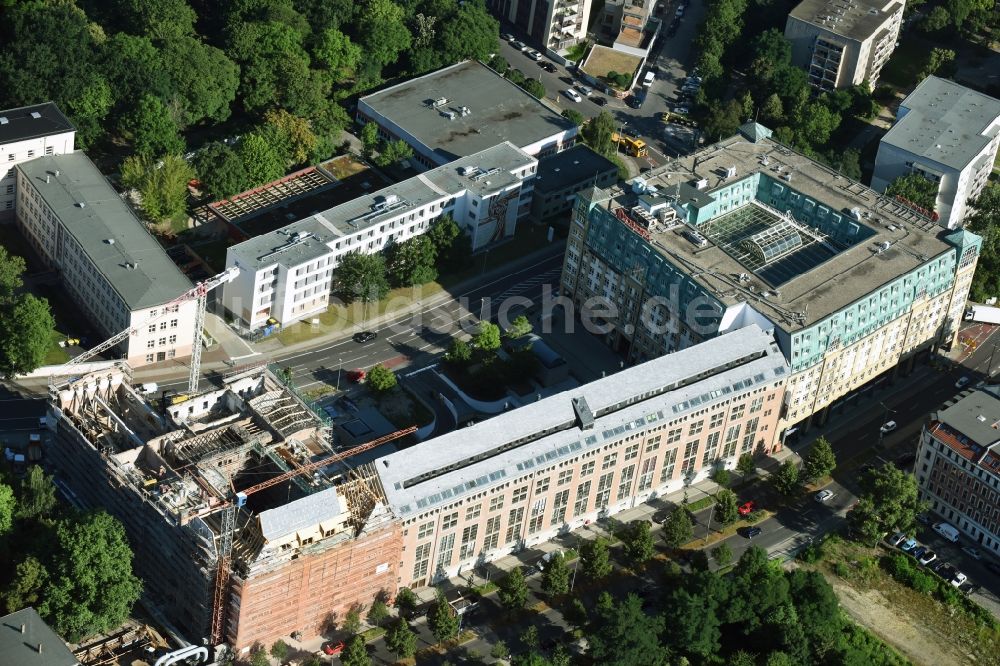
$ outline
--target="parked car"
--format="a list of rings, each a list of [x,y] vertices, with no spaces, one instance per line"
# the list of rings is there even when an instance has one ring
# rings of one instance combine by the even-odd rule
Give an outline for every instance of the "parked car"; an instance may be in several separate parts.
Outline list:
[[[924,512],[917,515],[916,518],[917,522],[924,525],[930,525],[931,519],[927,512]]]
[[[962,586],[968,579],[968,577],[964,573],[956,571],[950,581],[952,586],[958,588]]]
[[[540,557],[536,564],[537,570],[542,573],[544,570],[556,555],[561,555],[563,551],[559,550],[555,550],[544,554]]]
[[[525,44],[517,40],[513,40],[509,42],[511,47],[519,51],[523,51],[526,47]]]
[[[823,503],[832,499],[835,495],[834,491],[827,489],[825,489],[818,492],[815,496],[815,501]]]
[[[350,381],[356,383],[361,383],[365,380],[366,376],[366,370],[358,368],[360,369],[354,369],[347,371],[347,376]]]
[[[688,115],[689,111],[688,107],[684,106],[675,106],[672,111],[673,113],[681,115]]]
[[[550,62],[546,61],[539,62],[539,66],[546,71],[550,73],[555,73],[557,70],[556,66]]]
[[[679,6],[676,10],[675,13],[675,17],[679,18],[683,17],[684,13],[685,13],[685,9],[683,6]]]
[[[880,432],[883,434],[887,434],[897,429],[897,424],[894,420],[890,420],[882,425],[880,428]]]
[[[337,642],[330,642],[323,644],[322,651],[327,655],[337,655],[341,654],[345,646],[342,640]]]
[[[887,538],[887,544],[892,547],[897,547],[907,539],[907,535],[902,532],[897,532]]]
[[[953,543],[957,543],[959,539],[959,533],[957,529],[949,523],[943,522],[933,524],[932,529],[945,538]]]
[[[919,546],[918,542],[914,538],[909,538],[898,547],[904,552],[909,552],[913,550]]]
[[[564,95],[573,101],[578,103],[582,101],[582,96],[575,90],[571,88],[563,91]]]
[[[578,92],[587,97],[588,97],[594,92],[591,88],[585,85],[580,84],[576,84],[575,88]]]
[[[526,56],[535,61],[540,61],[542,58],[542,54],[536,50],[531,49],[525,52]]]
[[[937,555],[929,549],[918,558],[919,564],[926,566],[930,565],[933,561],[937,559]]]
[[[762,533],[762,528],[755,526],[751,526],[749,527],[743,528],[740,532],[741,535],[748,539],[752,539]]]
[[[919,560],[929,549],[925,546],[919,546],[911,551],[910,553],[914,558]]]
[[[943,577],[950,578],[955,571],[953,567],[944,560],[939,559],[929,567],[934,572]]]
[[[513,35],[509,33],[504,33],[501,35],[501,39],[508,42],[513,42],[515,39],[514,35]]]
[[[608,101],[606,97],[599,95],[594,95],[590,97],[591,101],[599,106],[603,106],[607,105]]]
[[[738,507],[738,511],[739,515],[744,516],[749,516],[754,510],[756,504],[752,501],[748,501]]]
[[[962,550],[966,555],[977,561],[982,559],[982,554],[978,549],[971,547],[963,547]]]
[[[357,343],[366,343],[371,341],[377,338],[377,333],[373,331],[361,331],[354,334],[351,338]]]
[[[955,388],[961,389],[968,385],[971,381],[970,377],[966,376],[961,376],[955,384]]]

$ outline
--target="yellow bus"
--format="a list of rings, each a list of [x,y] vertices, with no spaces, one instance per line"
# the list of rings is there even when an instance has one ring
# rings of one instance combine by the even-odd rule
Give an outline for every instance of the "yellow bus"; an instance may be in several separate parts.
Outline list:
[[[620,146],[624,146],[625,152],[630,155],[636,157],[645,157],[648,153],[645,142],[640,139],[615,132],[612,135],[612,140]]]

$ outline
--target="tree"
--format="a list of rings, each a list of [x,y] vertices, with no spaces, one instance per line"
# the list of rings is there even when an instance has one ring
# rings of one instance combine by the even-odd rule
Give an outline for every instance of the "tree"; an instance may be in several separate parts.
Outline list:
[[[558,596],[568,593],[571,573],[563,555],[560,553],[556,553],[547,564],[543,573],[542,586],[543,591],[552,596]]]
[[[371,666],[372,660],[368,653],[366,644],[361,636],[354,636],[347,644],[341,655],[341,663],[347,666]]]
[[[435,637],[440,643],[454,638],[458,633],[459,622],[457,615],[448,602],[443,593],[442,594],[439,590],[436,603],[429,616],[428,620]]]
[[[523,572],[520,567],[515,567],[509,571],[507,575],[500,581],[498,588],[498,598],[501,604],[509,611],[518,611],[524,608],[527,601],[528,593],[528,587]]]
[[[646,614],[643,610],[641,598],[631,592],[623,601],[614,606],[613,612],[604,612],[588,634],[589,656],[594,663],[610,666],[629,666],[641,664],[645,666],[667,666],[669,654],[667,648],[660,644],[659,635],[664,629],[663,616]]]
[[[862,477],[861,482],[862,493],[858,502],[847,516],[849,525],[870,543],[876,541],[882,533],[894,531],[910,531],[915,523],[916,515],[925,508],[919,499],[917,483],[913,475],[901,471],[893,465],[887,465],[871,471]]]
[[[23,293],[10,297],[0,299],[0,304],[7,314],[0,319],[0,374],[8,378],[31,372],[42,365],[54,333],[55,323],[46,300],[38,298],[28,293]]]
[[[255,131],[244,136],[239,144],[238,152],[251,187],[264,184],[278,179],[285,174],[286,164],[284,157],[270,142],[267,133]]]
[[[271,109],[264,114],[264,126],[260,129],[268,142],[282,158],[286,165],[296,165],[306,163],[315,150],[318,140],[307,119],[296,116],[283,109]]]
[[[170,100],[175,94],[171,80],[164,68],[160,50],[146,37],[120,32],[110,37],[101,46],[101,67],[115,96],[115,111],[113,115],[120,116],[125,110],[132,109],[137,101],[145,95],[151,95],[162,100]]]
[[[715,496],[716,503],[714,510],[715,519],[723,525],[729,525],[735,522],[739,518],[737,496],[733,491],[723,488],[718,491]]]
[[[445,361],[458,365],[468,364],[472,357],[472,350],[470,346],[465,340],[458,338],[453,338],[448,349],[445,354]]]
[[[834,453],[832,447],[825,437],[819,437],[813,444],[805,458],[803,464],[803,472],[804,478],[808,481],[815,481],[823,478],[831,474],[836,467],[836,458]]]
[[[669,548],[677,548],[690,541],[693,535],[693,526],[691,518],[686,509],[682,507],[676,507],[670,513],[663,525],[663,537],[664,541]]]
[[[540,80],[531,78],[527,78],[521,85],[524,90],[533,96],[540,99],[546,96],[546,89]]]
[[[380,69],[396,61],[401,53],[411,46],[411,35],[404,22],[405,13],[403,8],[390,0],[367,0],[363,5],[356,21],[356,29],[365,57]]]
[[[379,254],[366,255],[359,252],[353,252],[343,256],[334,273],[341,297],[348,303],[357,300],[365,302],[380,301],[389,293],[389,286],[386,276],[385,258]]]
[[[607,73],[604,78],[613,86],[622,90],[627,90],[632,78],[629,73],[622,73],[612,70]]]
[[[499,640],[492,646],[490,655],[496,659],[505,660],[509,657],[510,653],[505,641]]]
[[[456,11],[443,19],[436,50],[440,53],[445,63],[449,64],[468,59],[483,60],[499,50],[498,36],[499,32],[499,23],[490,13],[482,0],[475,0],[461,3]]]
[[[389,615],[388,607],[384,601],[380,599],[375,599],[370,608],[367,615],[367,621],[374,626],[380,625]]]
[[[360,614],[361,608],[356,604],[351,606],[345,614],[344,620],[341,624],[341,629],[348,634],[356,634],[360,631],[361,623],[361,618]]]
[[[57,502],[56,495],[56,489],[51,476],[46,475],[42,467],[38,465],[32,465],[26,476],[21,482],[17,506],[17,518],[31,520],[48,516],[56,506]]]
[[[789,496],[793,494],[798,487],[799,481],[799,471],[793,460],[784,460],[772,477],[772,483],[775,489],[780,493]]]
[[[205,119],[221,123],[229,117],[231,103],[235,100],[239,82],[239,67],[228,58],[224,52],[193,37],[187,36],[164,43],[161,52],[163,67],[171,82],[171,90],[175,92],[168,105],[178,110],[178,122],[182,127],[193,125]]]
[[[399,589],[394,600],[394,607],[402,612],[411,612],[417,608],[418,600],[412,589],[405,587]]]
[[[500,332],[499,326],[488,321],[480,321],[479,330],[473,338],[473,345],[482,351],[488,353],[494,352],[499,349],[501,345]]]
[[[733,135],[745,120],[742,116],[742,103],[738,100],[732,99],[723,104],[713,105],[705,122],[705,135],[713,141]]]
[[[537,651],[539,646],[540,641],[537,627],[534,625],[529,625],[521,635],[519,638],[523,647],[529,652]]]
[[[313,49],[313,54],[318,62],[322,63],[338,81],[352,76],[363,56],[361,48],[352,42],[349,37],[336,28],[327,28],[320,33],[316,45]]]
[[[585,116],[577,110],[568,108],[562,111],[561,115],[565,118],[569,120],[578,127],[583,125],[586,120]]]
[[[132,574],[132,554],[122,524],[101,510],[63,523],[57,527],[56,547],[51,574],[51,582],[39,611],[60,635],[73,643],[87,636],[119,626],[128,616],[142,589],[141,581]]]
[[[279,661],[279,663],[284,661],[288,654],[289,646],[284,641],[279,639],[273,643],[269,651],[270,655]]]
[[[241,158],[232,148],[221,142],[212,142],[203,147],[196,155],[193,161],[193,165],[200,181],[203,190],[214,198],[219,199],[224,199],[250,189],[251,183]]]
[[[932,182],[918,172],[911,172],[894,179],[888,186],[885,194],[891,197],[899,196],[927,210],[934,210],[938,192],[938,184]]]
[[[438,278],[436,266],[437,251],[433,242],[425,233],[392,245],[386,250],[389,278],[394,285],[401,287],[426,284]]]
[[[927,62],[917,78],[920,81],[934,74],[938,73],[941,69],[955,60],[956,55],[955,51],[949,49],[945,49],[934,47],[930,53]]]
[[[413,150],[403,139],[398,139],[383,143],[378,156],[375,161],[378,166],[387,167],[408,159],[413,158]]]
[[[721,567],[728,565],[732,560],[733,554],[731,548],[727,543],[724,542],[712,549],[711,554],[717,565]]]
[[[468,264],[471,251],[469,236],[463,232],[450,214],[444,214],[433,222],[425,235],[431,240],[435,247],[439,270],[457,270]]]
[[[10,486],[4,484],[0,484],[0,537],[12,530],[16,507],[16,503],[13,490]]]
[[[397,384],[397,379],[395,373],[381,364],[377,364],[370,369],[367,374],[366,381],[367,385],[374,391],[378,393],[385,393],[395,388]]]
[[[122,166],[122,181],[127,186],[138,190],[143,211],[149,219],[158,222],[162,220],[177,218],[184,214],[186,210],[188,194],[188,182],[196,175],[193,169],[182,157],[175,155],[166,155],[159,161],[139,156],[132,156],[126,159]]]
[[[605,156],[616,154],[616,145],[612,140],[612,136],[615,130],[615,121],[609,112],[603,111],[581,128],[581,135],[584,141],[596,152]]]
[[[531,333],[533,328],[530,322],[526,316],[522,314],[515,318],[506,332],[506,336],[511,339],[519,338],[527,335]]]
[[[49,581],[49,574],[42,562],[34,557],[29,555],[16,566],[10,588],[5,591],[6,609],[9,614],[26,607],[41,607],[44,593]]]
[[[250,666],[270,666],[270,660],[264,647],[258,643],[255,647],[251,649],[250,658]]]
[[[839,161],[838,170],[846,177],[856,181],[860,181],[862,177],[862,172],[860,164],[860,152],[858,149],[850,148],[841,152]]]
[[[186,0],[115,0],[116,16],[123,20],[126,29],[130,32],[143,35],[152,39],[165,42],[192,34],[197,16]]]
[[[379,143],[378,127],[376,123],[372,122],[368,122],[361,128],[360,137],[362,144],[362,154],[365,159],[369,159]]]
[[[638,565],[643,565],[652,558],[655,553],[653,539],[650,529],[650,524],[648,520],[635,520],[630,523],[624,532],[623,537],[624,552],[629,561]]]
[[[784,118],[784,107],[781,99],[776,93],[772,93],[767,97],[761,110],[761,116],[763,121],[773,123],[780,123]]]
[[[970,298],[983,303],[987,298],[1000,293],[1000,185],[987,184],[980,195],[969,204],[973,212],[967,217],[966,228],[980,235],[983,239],[976,271],[970,291]]]
[[[416,651],[416,636],[404,619],[400,619],[391,625],[386,633],[385,638],[386,645],[395,655],[401,659],[407,659],[413,656]]]
[[[611,573],[612,568],[607,540],[601,536],[587,542],[580,548],[580,561],[581,573],[589,579],[594,581],[602,579]]]
[[[750,474],[754,473],[756,469],[756,464],[751,453],[742,453],[737,462],[736,469],[741,475],[741,476],[744,481],[748,478]]]
[[[491,57],[487,63],[488,66],[502,76],[504,76],[510,68],[510,65],[507,60],[500,55],[496,54]]]

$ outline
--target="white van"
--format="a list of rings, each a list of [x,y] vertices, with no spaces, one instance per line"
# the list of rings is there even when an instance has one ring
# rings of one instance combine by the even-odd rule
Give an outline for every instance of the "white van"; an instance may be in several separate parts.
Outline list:
[[[644,77],[642,86],[650,86],[655,79],[655,74],[651,71],[647,71]]]
[[[959,539],[959,531],[953,526],[944,522],[933,524],[933,529],[939,534],[953,543],[957,543]]]

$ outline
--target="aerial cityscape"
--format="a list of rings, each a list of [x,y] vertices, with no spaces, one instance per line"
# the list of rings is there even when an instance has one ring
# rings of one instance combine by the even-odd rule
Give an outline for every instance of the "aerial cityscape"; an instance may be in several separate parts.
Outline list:
[[[463,666],[731,666],[1000,664],[1000,322],[1000,8],[994,0],[415,0],[33,0],[0,3],[0,388],[0,666]]]

